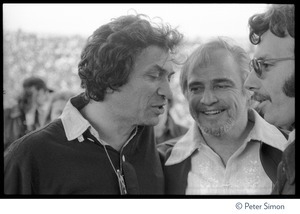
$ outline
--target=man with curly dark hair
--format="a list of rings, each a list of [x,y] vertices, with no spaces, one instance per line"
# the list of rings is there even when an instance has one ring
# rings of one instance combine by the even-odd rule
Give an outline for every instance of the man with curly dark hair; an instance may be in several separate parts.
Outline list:
[[[275,4],[270,6],[266,12],[261,14],[256,14],[249,18],[250,33],[249,37],[252,44],[256,45],[254,56],[250,63],[252,70],[245,83],[246,88],[254,92],[253,98],[260,102],[258,109],[265,120],[281,129],[289,132],[288,145],[282,155],[282,162],[280,154],[273,152],[268,145],[263,145],[261,149],[261,160],[264,166],[266,172],[275,184],[272,194],[295,194],[295,53],[295,34],[294,5],[290,4]]]
[[[168,25],[152,23],[147,16],[140,14],[119,17],[97,29],[89,38],[82,52],[78,68],[82,86],[85,92],[69,100],[60,118],[52,122],[44,128],[17,140],[5,155],[5,185],[4,189],[6,194],[142,194],[164,194],[164,178],[159,156],[155,148],[153,128],[159,121],[158,116],[164,112],[164,105],[172,95],[169,84],[170,78],[174,72],[172,66],[175,62],[175,51],[182,38],[182,34]]]

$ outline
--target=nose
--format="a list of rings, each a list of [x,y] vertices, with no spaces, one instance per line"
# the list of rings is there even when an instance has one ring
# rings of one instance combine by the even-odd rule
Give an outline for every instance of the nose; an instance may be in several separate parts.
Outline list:
[[[161,84],[161,85],[158,89],[157,93],[165,99],[172,99],[173,94],[172,93],[169,82],[165,81],[165,82]]]
[[[244,83],[245,88],[251,91],[254,91],[259,89],[260,79],[256,76],[255,71],[252,70],[248,76]]]
[[[205,89],[204,91],[201,99],[200,102],[205,105],[211,105],[218,101],[217,97],[215,96],[214,92],[211,91],[211,89]]]

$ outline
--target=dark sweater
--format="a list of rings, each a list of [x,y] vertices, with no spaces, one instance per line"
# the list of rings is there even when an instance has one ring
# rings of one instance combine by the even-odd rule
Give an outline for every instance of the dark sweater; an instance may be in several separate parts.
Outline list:
[[[80,142],[76,139],[72,141],[67,140],[61,120],[57,119],[43,128],[30,133],[16,141],[12,145],[5,154],[4,161],[4,194],[120,194],[117,177],[114,172],[103,147],[87,130],[84,134],[84,141]],[[161,165],[158,154],[155,148],[153,129],[152,127],[138,127],[138,131],[131,141],[126,145],[121,154],[108,145],[107,149],[109,154],[115,167],[118,168],[122,165],[127,190],[129,194],[164,194],[164,179]],[[123,162],[123,154],[126,158]]]

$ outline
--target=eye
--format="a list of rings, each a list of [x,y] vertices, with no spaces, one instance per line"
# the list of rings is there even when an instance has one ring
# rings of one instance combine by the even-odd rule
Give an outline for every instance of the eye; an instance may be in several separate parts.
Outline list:
[[[149,74],[149,77],[153,79],[157,79],[161,76],[157,73],[158,74],[155,73],[153,74]]]
[[[168,81],[170,82],[174,74],[175,73],[172,73],[168,75]]]
[[[268,70],[272,65],[273,67],[273,64],[269,62],[260,62],[260,63],[262,70]]]
[[[217,89],[226,89],[230,87],[229,85],[215,85],[214,88]]]
[[[198,86],[194,86],[189,89],[190,91],[191,92],[195,94],[201,92],[202,88],[203,87]]]

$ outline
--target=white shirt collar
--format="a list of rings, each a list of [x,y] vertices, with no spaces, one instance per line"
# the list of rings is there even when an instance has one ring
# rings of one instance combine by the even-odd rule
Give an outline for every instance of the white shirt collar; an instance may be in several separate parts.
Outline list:
[[[78,110],[78,109],[73,106],[70,100],[69,100],[66,105],[60,117],[62,121],[63,126],[66,134],[67,139],[70,141],[75,139],[81,136],[91,125],[81,114]]]
[[[105,145],[109,145],[108,143],[101,139],[98,133],[95,128],[91,125],[89,121],[85,119],[75,106],[74,107],[69,99],[60,117],[62,121],[62,122],[68,141],[71,141],[77,138],[78,138],[79,142],[83,140],[82,134],[88,129],[89,129],[92,135],[96,137],[101,144]],[[136,125],[134,132],[132,134],[123,146],[124,148],[128,143],[137,133],[138,129]]]
[[[289,134],[287,146],[286,144],[286,147],[291,143],[294,141],[295,141],[295,129],[293,129]]]
[[[247,141],[254,140],[260,141],[279,149],[284,151],[287,141],[283,135],[275,126],[270,124],[266,121],[253,109],[249,109],[248,115],[248,119],[254,122],[254,125],[248,136]],[[171,165],[176,164],[181,162],[190,156],[194,151],[200,147],[202,141],[205,144],[195,121],[192,126],[186,134],[177,142],[173,148],[170,156],[164,165]]]
[[[283,151],[286,145],[287,141],[283,134],[279,131],[279,129],[262,118],[255,110],[251,109],[250,109],[248,114],[248,118],[249,120],[254,122],[254,126],[249,134],[249,140],[253,139],[254,140],[262,141],[264,143],[281,150],[282,151]]]

